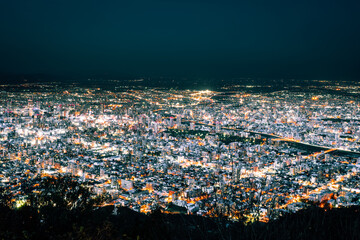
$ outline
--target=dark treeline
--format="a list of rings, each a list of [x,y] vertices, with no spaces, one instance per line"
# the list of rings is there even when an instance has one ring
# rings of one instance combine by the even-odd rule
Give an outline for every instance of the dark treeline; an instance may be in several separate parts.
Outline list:
[[[38,179],[39,184],[32,185],[32,180],[23,188],[27,190],[28,198],[24,205],[18,208],[11,207],[14,196],[1,188],[0,225],[0,239],[359,239],[360,233],[360,207],[356,206],[348,208],[334,209],[325,209],[314,207],[291,214],[286,214],[278,219],[265,223],[258,222],[248,225],[238,222],[232,222],[224,218],[207,218],[194,215],[186,215],[178,214],[174,215],[162,213],[160,209],[149,215],[140,214],[122,206],[114,211],[114,206],[97,207],[107,199],[105,195],[94,198],[89,197],[88,188],[78,183],[70,177],[50,178]]]

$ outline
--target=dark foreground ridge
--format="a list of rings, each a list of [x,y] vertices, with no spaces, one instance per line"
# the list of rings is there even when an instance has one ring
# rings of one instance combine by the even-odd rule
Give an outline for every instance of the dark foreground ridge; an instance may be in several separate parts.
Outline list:
[[[240,223],[234,223],[221,219],[212,219],[189,215],[172,215],[156,212],[148,216],[133,211],[127,208],[119,208],[116,215],[113,214],[113,206],[107,206],[92,211],[82,212],[66,210],[54,207],[40,213],[36,209],[29,207],[24,207],[18,210],[12,210],[6,207],[1,207],[0,224],[0,239],[7,239],[358,239],[360,232],[359,226],[360,220],[359,207],[354,207],[342,209],[323,210],[316,207],[284,216],[277,220],[267,223],[256,223],[246,226]]]
[[[209,218],[193,215],[174,214],[176,215],[162,213],[160,209],[156,210],[151,215],[145,215],[123,207],[116,208],[112,205],[100,207],[108,198],[104,195],[93,197],[88,186],[80,183],[70,176],[60,176],[56,177],[43,177],[18,184],[23,197],[19,199],[18,194],[9,193],[6,188],[0,188],[0,239],[149,239],[281,239],[358,239],[360,235],[360,206],[336,209],[312,207],[292,214],[287,214],[268,223],[256,222],[247,226],[242,222],[232,222],[224,218]],[[19,207],[18,203],[22,203]]]

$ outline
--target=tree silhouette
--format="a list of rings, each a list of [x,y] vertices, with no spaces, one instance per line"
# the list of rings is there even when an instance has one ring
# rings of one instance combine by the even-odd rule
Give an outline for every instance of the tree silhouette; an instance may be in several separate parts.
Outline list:
[[[99,203],[103,200],[106,200],[99,197],[93,198],[89,187],[83,184],[81,184],[73,177],[69,175],[64,176],[48,177],[38,177],[31,181],[25,183],[21,185],[23,191],[28,198],[28,202],[31,207],[38,208],[49,207],[53,207],[70,210],[75,210],[79,211],[89,210]]]
[[[11,205],[11,201],[12,195],[6,188],[2,187],[0,187],[0,207],[7,207]]]

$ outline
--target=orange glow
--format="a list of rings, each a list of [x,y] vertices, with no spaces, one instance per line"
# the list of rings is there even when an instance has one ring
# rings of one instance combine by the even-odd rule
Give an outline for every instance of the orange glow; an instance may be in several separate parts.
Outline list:
[[[315,101],[319,99],[319,97],[315,96],[314,95],[311,99]]]

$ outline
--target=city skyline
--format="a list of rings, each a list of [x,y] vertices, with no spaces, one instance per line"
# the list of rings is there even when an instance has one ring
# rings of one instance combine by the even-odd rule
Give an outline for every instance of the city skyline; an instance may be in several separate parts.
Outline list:
[[[62,86],[55,83],[39,84],[1,85],[0,112],[0,173],[3,177],[0,187],[6,187],[15,194],[11,206],[19,209],[28,203],[29,195],[22,190],[23,181],[43,179],[59,176],[69,176],[79,182],[91,186],[91,198],[106,193],[110,196],[103,206],[122,206],[144,214],[150,214],[160,207],[163,212],[195,214],[201,216],[218,217],[220,213],[232,220],[260,221],[267,222],[281,217],[283,213],[295,212],[314,204],[320,207],[347,207],[359,205],[360,139],[360,122],[359,85],[347,85],[342,82],[322,82],[324,86],[312,85],[305,89],[273,91],[253,91],[256,85],[227,85],[215,91],[207,90],[183,90],[162,88],[117,86],[115,90],[75,86]],[[34,193],[43,192],[34,185]]]

